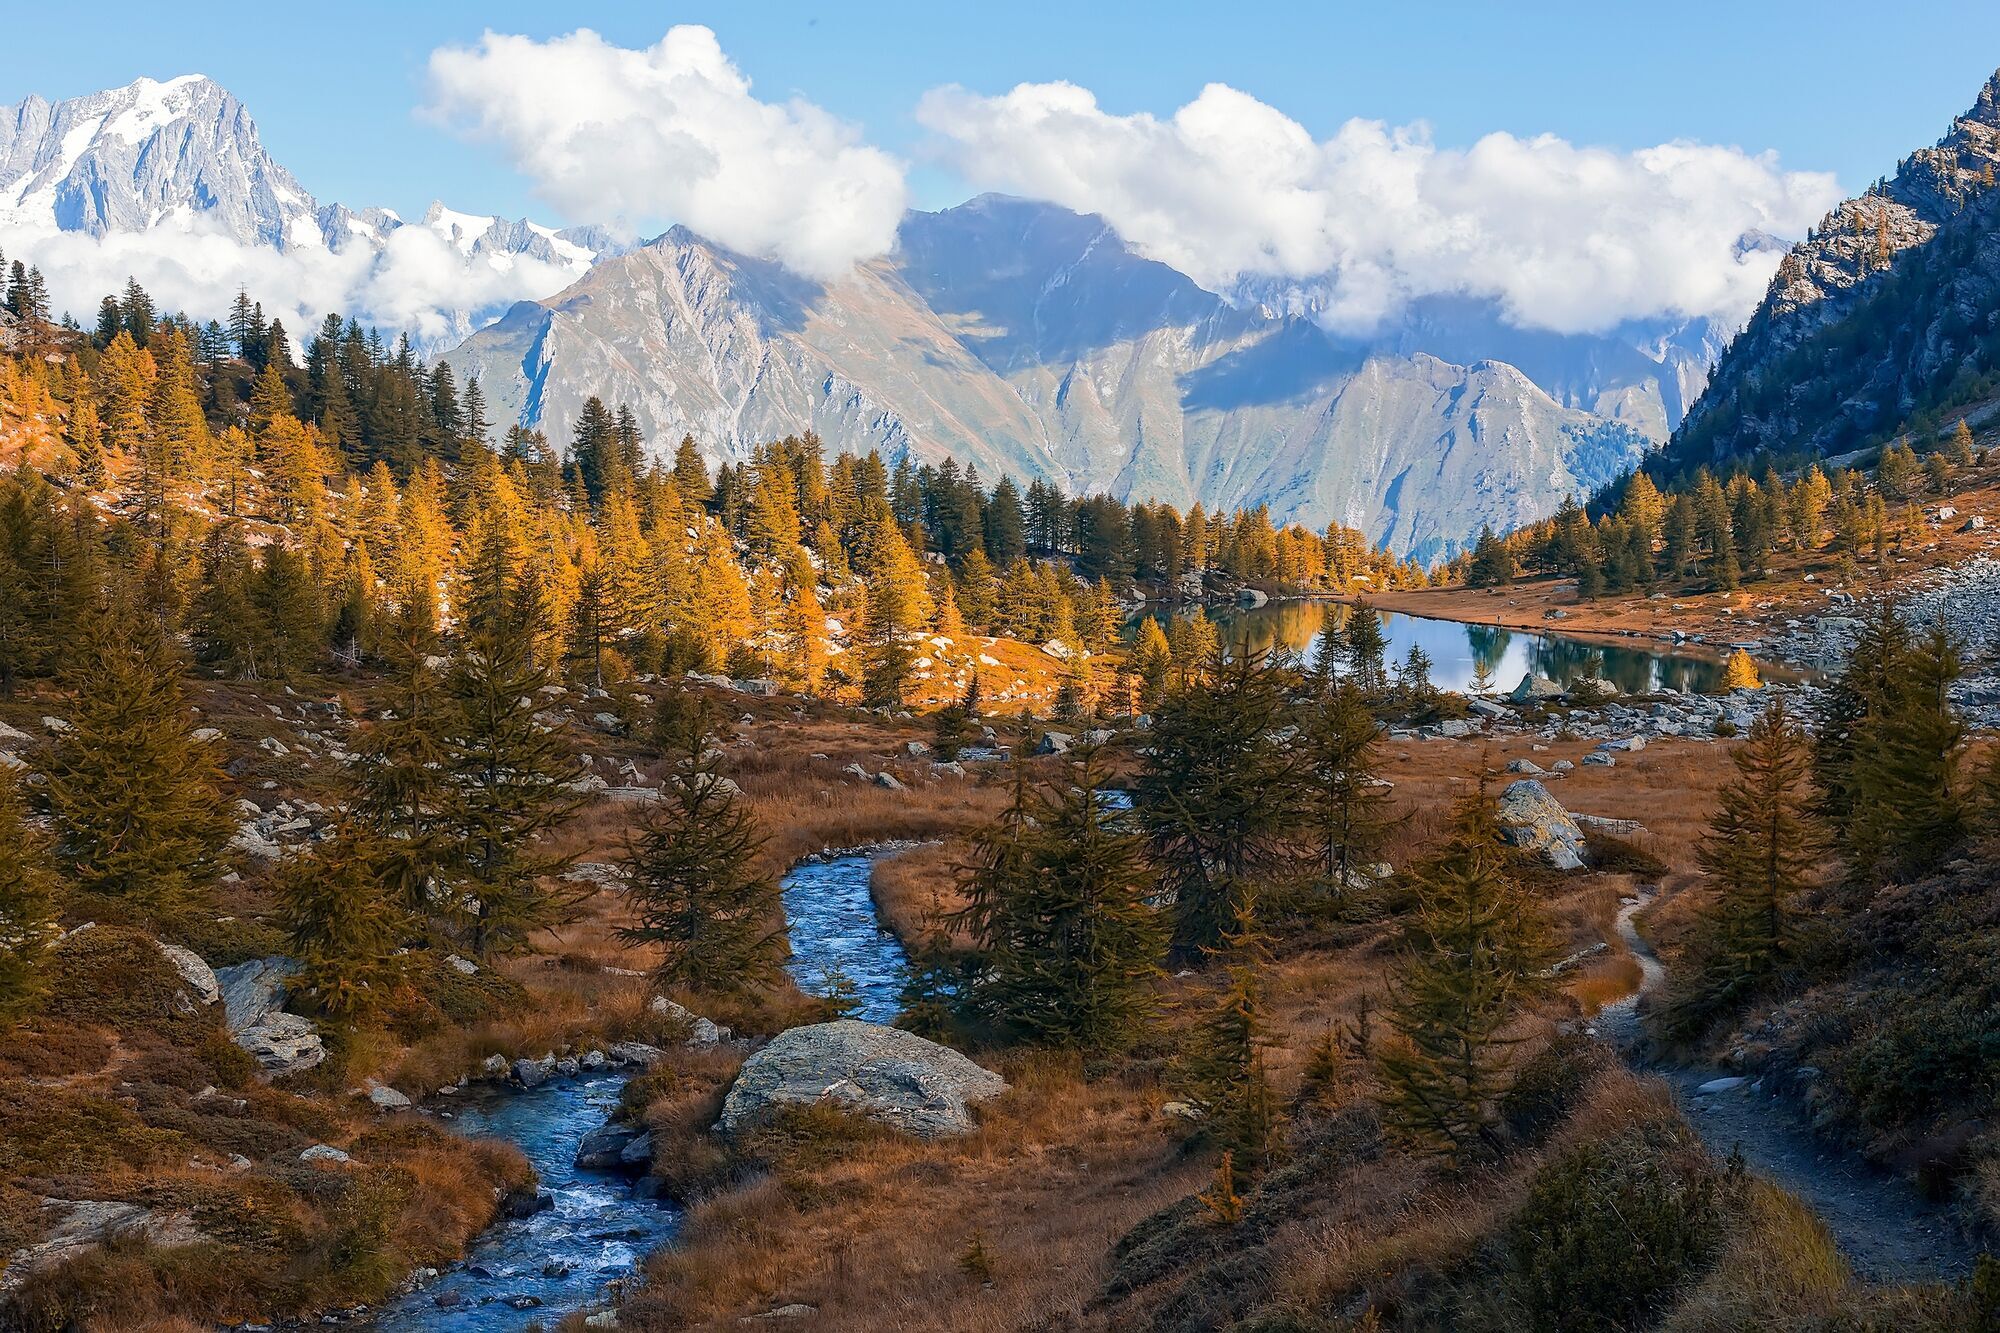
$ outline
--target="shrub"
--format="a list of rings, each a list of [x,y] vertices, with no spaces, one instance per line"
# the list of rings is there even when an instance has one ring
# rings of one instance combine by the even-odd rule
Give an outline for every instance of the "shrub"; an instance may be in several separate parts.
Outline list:
[[[1529,1144],[1539,1144],[1584,1101],[1591,1086],[1610,1061],[1602,1043],[1578,1033],[1564,1033],[1556,1037],[1519,1066],[1513,1082],[1498,1104],[1502,1122],[1514,1139]]]
[[[1605,873],[1625,873],[1644,879],[1657,879],[1668,871],[1666,863],[1653,853],[1626,839],[1603,833],[1592,833],[1588,840],[1588,858],[1592,869]]]
[[[41,1010],[46,1017],[73,1022],[103,1024],[124,1033],[156,1032],[180,1039],[196,1039],[198,1033],[220,1022],[211,1010],[186,1005],[187,984],[147,934],[128,928],[100,925],[71,933],[51,949],[48,970],[50,985]]]
[[[1624,1329],[1645,1324],[1676,1290],[1711,1262],[1723,1238],[1725,1190],[1737,1186],[1737,1170],[1720,1176],[1697,1139],[1677,1120],[1651,1118],[1607,1138],[1585,1141],[1565,1150],[1535,1173],[1524,1205],[1509,1222],[1504,1240],[1510,1262],[1503,1281],[1509,1296],[1527,1312],[1532,1327],[1562,1332]]]
[[[93,1073],[103,1068],[112,1053],[113,1043],[101,1029],[50,1020],[31,1020],[0,1035],[0,1078],[54,1078],[69,1075]]]
[[[181,1135],[148,1127],[131,1111],[107,1098],[87,1093],[15,1083],[0,1083],[0,1178],[46,1177],[119,1165],[140,1166],[185,1154],[186,1144]]]

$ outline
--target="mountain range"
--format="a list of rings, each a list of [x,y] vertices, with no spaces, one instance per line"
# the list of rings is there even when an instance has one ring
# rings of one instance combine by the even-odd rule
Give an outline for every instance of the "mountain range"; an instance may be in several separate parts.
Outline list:
[[[657,449],[689,432],[714,457],[741,459],[760,441],[811,427],[832,447],[973,462],[984,472],[1053,480],[1071,489],[1226,508],[1267,503],[1275,520],[1354,525],[1394,552],[1428,559],[1458,551],[1485,526],[1512,528],[1624,473],[1670,432],[1700,390],[1721,338],[1708,324],[1628,326],[1602,335],[1568,336],[1513,328],[1481,301],[1436,299],[1414,306],[1395,326],[1364,340],[1335,335],[1304,310],[1206,291],[1178,271],[1135,253],[1101,220],[1042,203],[985,195],[953,209],[908,214],[894,251],[829,284],[804,279],[679,229],[598,264],[563,293],[519,305],[445,357],[461,378],[477,373],[495,410],[563,439],[589,396],[630,405]]]
[[[432,207],[414,224],[385,209],[323,204],[265,150],[246,107],[211,79],[185,75],[52,103],[33,96],[0,112],[0,224],[12,252],[32,254],[34,236],[191,234],[285,255],[371,266],[394,289],[400,253],[416,238],[445,254],[464,276],[458,300],[429,321],[419,346],[480,379],[497,418],[539,428],[561,444],[588,397],[630,405],[657,452],[691,433],[713,461],[746,458],[759,442],[811,428],[834,450],[879,450],[1091,491],[1224,508],[1267,503],[1275,520],[1357,526],[1394,553],[1430,559],[1463,550],[1484,526],[1514,528],[1626,473],[1682,423],[1731,331],[1704,321],[1636,321],[1598,333],[1562,334],[1518,327],[1483,299],[1428,297],[1366,337],[1329,329],[1300,284],[1248,285],[1220,294],[1133,250],[1103,220],[1042,203],[989,195],[943,211],[908,213],[893,251],[832,282],[814,281],[676,227],[644,245],[624,246],[601,227],[561,229]],[[495,296],[518,265],[520,285],[541,284],[525,302]]]

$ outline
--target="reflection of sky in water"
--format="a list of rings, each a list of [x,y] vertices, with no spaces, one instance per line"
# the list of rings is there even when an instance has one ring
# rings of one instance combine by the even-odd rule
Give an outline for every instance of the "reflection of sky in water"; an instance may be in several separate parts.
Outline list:
[[[1477,662],[1486,664],[1492,691],[1509,691],[1529,672],[1565,684],[1582,677],[1601,676],[1629,694],[1684,689],[1702,693],[1719,688],[1723,670],[1719,662],[1622,646],[1601,646],[1545,632],[1518,631],[1379,611],[1388,645],[1385,657],[1391,665],[1400,663],[1414,644],[1431,659],[1431,682],[1446,690],[1465,691],[1471,687]],[[1318,635],[1328,615],[1344,625],[1353,609],[1344,603],[1286,601],[1259,608],[1229,607],[1207,609],[1231,651],[1247,637],[1251,649],[1286,649],[1312,664]]]

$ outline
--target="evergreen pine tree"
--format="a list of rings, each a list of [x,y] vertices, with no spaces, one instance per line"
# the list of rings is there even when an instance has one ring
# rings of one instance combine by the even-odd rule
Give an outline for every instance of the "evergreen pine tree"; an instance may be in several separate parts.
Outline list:
[[[444,770],[452,786],[440,835],[450,854],[444,868],[451,879],[452,901],[471,948],[484,955],[520,952],[535,931],[565,922],[575,904],[575,895],[549,882],[575,858],[540,849],[534,844],[581,803],[569,790],[580,771],[563,737],[535,721],[539,691],[551,682],[547,668],[534,660],[528,627],[536,621],[531,598],[523,596],[505,622],[463,644],[445,677]]]
[[[969,680],[964,694],[957,700],[938,709],[933,716],[933,750],[940,759],[948,762],[954,760],[977,735],[980,682],[976,670]]]
[[[351,774],[350,806],[355,817],[376,836],[375,867],[393,902],[421,921],[433,911],[433,877],[447,858],[446,825],[451,789],[447,776],[448,748],[445,740],[449,703],[433,651],[435,646],[429,607],[419,604],[403,608],[387,647],[390,671],[381,697],[382,711],[361,733]]]
[[[1961,671],[1960,658],[1949,635],[1940,625],[1915,642],[1902,657],[1891,686],[1856,729],[1853,786],[1854,803],[1843,840],[1851,874],[1863,881],[1891,876],[1918,877],[1932,872],[1964,842],[1970,824],[1958,773],[1966,726],[1949,698],[1950,687]]]
[[[57,857],[83,891],[126,898],[158,911],[194,905],[221,871],[223,850],[234,830],[226,812],[221,773],[207,744],[193,738],[181,680],[182,662],[153,619],[122,596],[81,625],[66,683],[73,692],[67,728],[59,737],[47,767],[46,799],[55,824]]]
[[[1673,1040],[1693,1040],[1773,980],[1793,946],[1792,904],[1809,887],[1820,844],[1812,813],[1809,740],[1787,715],[1782,699],[1774,698],[1752,725],[1745,743],[1731,755],[1738,775],[1718,792],[1718,807],[1697,857],[1712,877],[1717,895],[1703,922],[1684,977],[1677,977],[1661,1026]]]
[[[1459,804],[1446,844],[1411,874],[1419,911],[1392,989],[1388,1020],[1401,1039],[1378,1050],[1376,1064],[1389,1121],[1414,1145],[1464,1163],[1492,1148],[1493,1101],[1505,1089],[1509,1030],[1546,984],[1539,979],[1553,953],[1539,908],[1510,876],[1499,830],[1483,788]]]
[[[1378,861],[1394,820],[1388,809],[1386,789],[1375,776],[1378,725],[1358,687],[1351,681],[1341,681],[1330,698],[1314,704],[1303,719],[1298,742],[1301,757],[1300,794],[1307,821],[1307,840],[1319,889],[1338,905],[1367,883],[1367,869]]]
[[[1153,990],[1165,937],[1158,911],[1149,900],[1152,884],[1141,837],[1131,828],[1129,813],[1108,803],[1100,789],[1107,776],[1095,747],[1081,747],[1066,757],[1062,773],[1044,790],[1029,790],[1017,772],[1016,805],[977,839],[968,900],[981,906],[968,918],[986,961],[975,987],[975,1001],[996,1023],[1036,1043],[1092,1050],[1115,1050],[1130,1042],[1154,1007]]]
[[[1141,619],[1137,639],[1129,658],[1132,670],[1138,681],[1140,710],[1149,711],[1156,706],[1168,683],[1173,663],[1172,654],[1166,634],[1155,617],[1148,615]]]
[[[1285,865],[1292,852],[1295,758],[1276,737],[1286,708],[1282,689],[1264,654],[1251,651],[1227,660],[1213,654],[1199,674],[1172,690],[1159,706],[1148,752],[1134,794],[1135,810],[1175,916],[1172,943],[1177,960],[1198,961],[1221,943],[1250,895]]]
[[[1254,902],[1246,898],[1229,935],[1233,956],[1214,1001],[1190,1036],[1188,1046],[1176,1062],[1176,1080],[1192,1104],[1202,1113],[1203,1136],[1232,1156],[1235,1163],[1254,1169],[1264,1161],[1281,1114],[1265,1068],[1264,1049],[1269,1040],[1262,991],[1258,978]]]
[[[1866,618],[1842,672],[1821,692],[1814,730],[1814,775],[1819,791],[1819,810],[1841,843],[1847,843],[1849,823],[1856,809],[1861,735],[1870,717],[1885,707],[1900,681],[1910,645],[1909,628],[1893,604],[1884,601]]]
[[[398,948],[405,916],[390,879],[381,873],[386,848],[361,825],[343,821],[331,837],[315,845],[310,853],[284,864],[276,883],[278,919],[290,938],[288,951],[301,965],[289,985],[291,995],[320,1013],[352,1022],[387,1004],[404,971]]]
[[[1385,659],[1387,640],[1379,615],[1366,600],[1353,603],[1345,632],[1347,675],[1365,695],[1373,697],[1381,694],[1388,686]]]
[[[734,786],[717,771],[714,746],[715,710],[696,695],[673,697],[659,722],[674,767],[659,802],[649,808],[624,857],[638,923],[618,932],[629,943],[660,948],[662,956],[653,974],[657,985],[713,993],[749,993],[770,979],[784,956],[783,913],[778,883],[758,864],[764,840]]]

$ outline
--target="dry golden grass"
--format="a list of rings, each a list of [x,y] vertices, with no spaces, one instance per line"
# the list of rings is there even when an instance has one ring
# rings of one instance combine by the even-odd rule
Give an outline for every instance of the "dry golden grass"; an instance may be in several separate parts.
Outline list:
[[[644,1329],[732,1327],[739,1318],[794,1301],[816,1306],[815,1329],[1011,1330],[1077,1310],[1101,1284],[1112,1243],[1143,1216],[1199,1187],[1208,1165],[1180,1156],[1173,1130],[1153,1110],[1164,1095],[1148,1085],[1084,1079],[1072,1061],[1053,1055],[1021,1054],[1001,1065],[1014,1088],[984,1109],[978,1133],[957,1142],[926,1143],[887,1135],[864,1136],[830,1161],[779,1172],[693,1207],[681,1243],[648,1264],[649,1286],[625,1314],[627,1325]],[[991,1289],[961,1270],[960,1259],[976,1234],[993,1258]]]
[[[1583,1013],[1594,1014],[1606,1005],[1631,995],[1640,988],[1642,974],[1639,962],[1628,954],[1614,954],[1582,970],[1578,976],[1564,987],[1564,992],[1575,1001]]]
[[[500,1054],[510,1059],[577,1052],[587,1045],[658,1035],[657,1024],[645,1010],[647,996],[643,979],[547,966],[548,960],[524,959],[507,963],[507,970],[529,987],[531,1000],[519,1013],[469,1026],[448,1028],[425,1037],[405,1049],[386,1049],[380,1057],[385,1080],[415,1096],[422,1096],[475,1070],[489,1055]]]
[[[971,856],[971,848],[962,837],[944,841],[926,844],[877,861],[871,876],[872,895],[885,925],[906,943],[931,942],[958,948],[972,947],[974,940],[963,928],[949,925],[944,918],[966,905],[959,881],[959,869]]]
[[[1680,1301],[1661,1326],[1661,1333],[1732,1333],[1739,1329],[1807,1326],[1836,1315],[1851,1304],[1854,1295],[1849,1271],[1830,1234],[1808,1207],[1795,1198],[1761,1181],[1751,1182],[1745,1210],[1713,1272]]]

